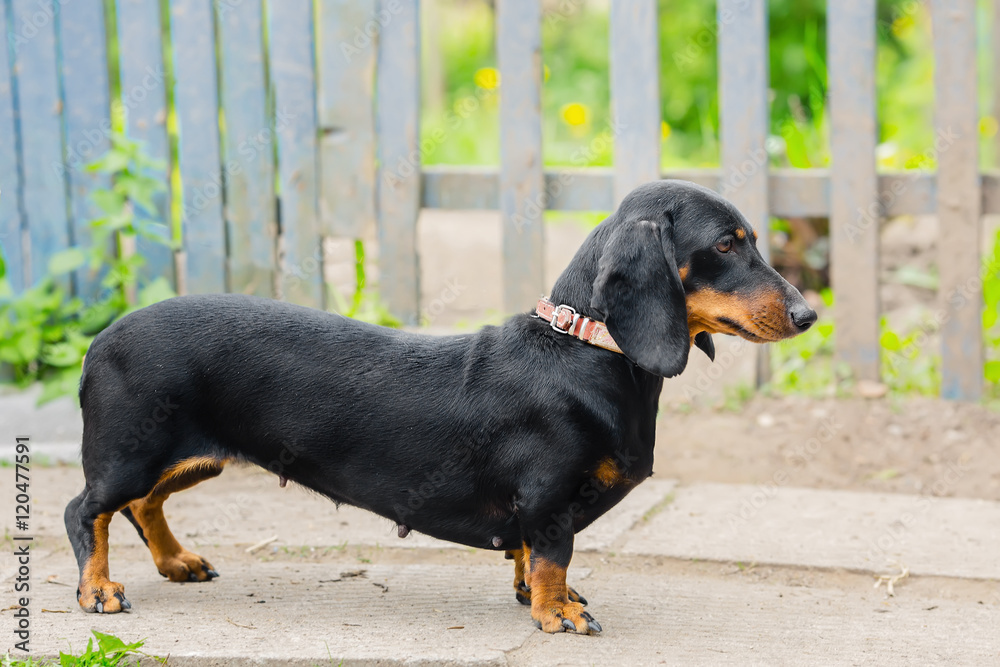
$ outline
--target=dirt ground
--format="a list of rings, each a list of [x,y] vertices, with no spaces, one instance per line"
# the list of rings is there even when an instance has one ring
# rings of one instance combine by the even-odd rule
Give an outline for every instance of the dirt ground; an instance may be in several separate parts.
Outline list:
[[[659,416],[655,474],[664,478],[677,478],[683,483],[702,481],[761,484],[775,483],[788,486],[965,497],[1000,500],[1000,414],[982,407],[923,398],[897,400],[774,398],[758,397],[747,402],[739,412],[702,407],[689,411],[667,406]]]

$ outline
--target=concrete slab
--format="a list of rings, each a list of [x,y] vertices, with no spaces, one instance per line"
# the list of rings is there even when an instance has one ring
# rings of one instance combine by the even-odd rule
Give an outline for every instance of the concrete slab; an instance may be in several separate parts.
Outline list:
[[[821,567],[880,572],[897,563],[908,567],[913,574],[977,578],[1000,578],[1000,503],[971,499],[718,484],[699,484],[676,489],[673,503],[629,535],[623,553],[664,555],[674,557]]]
[[[126,594],[135,607],[131,613],[112,616],[86,614],[77,607],[71,587],[38,585],[31,604],[34,616],[32,654],[57,656],[59,650],[84,649],[92,628],[131,640],[147,638],[143,651],[160,656],[170,655],[170,664],[229,665],[252,663],[267,665],[363,664],[452,665],[505,665],[504,653],[522,644],[535,631],[528,610],[515,601],[509,584],[509,566],[466,568],[436,566],[368,567],[363,576],[344,577],[322,564],[256,563],[229,571],[213,582],[201,584],[171,584],[159,578],[149,563],[113,562],[112,576],[126,584]],[[60,557],[57,563],[37,567],[35,571],[56,574],[61,581],[75,581],[75,568],[69,557]]]
[[[1000,659],[1000,635],[995,631],[1000,618],[1000,606],[901,595],[887,600],[865,582],[855,589],[815,588],[768,584],[737,576],[722,578],[642,576],[595,574],[584,583],[594,616],[601,622],[605,633],[597,637],[532,634],[524,645],[507,655],[510,666],[560,665],[826,665],[997,664]]]
[[[613,561],[589,577],[572,567],[570,582],[590,598],[590,610],[605,628],[601,636],[544,635],[533,628],[528,610],[512,600],[509,566],[371,565],[363,576],[346,576],[343,565],[315,563],[226,563],[222,578],[203,584],[173,584],[158,578],[148,560],[112,560],[112,577],[123,582],[134,609],[131,613],[109,616],[85,614],[76,607],[71,587],[39,584],[32,598],[33,654],[37,656],[84,646],[91,629],[115,634],[129,641],[147,637],[147,652],[170,657],[170,665],[394,665],[781,664],[995,664],[1000,658],[1000,598],[984,590],[985,604],[971,599],[915,595],[904,587],[895,599],[871,588],[869,579],[822,580],[792,585],[738,575],[718,577],[650,571],[617,572]],[[34,565],[35,576],[72,580],[76,573],[70,555],[64,551]]]

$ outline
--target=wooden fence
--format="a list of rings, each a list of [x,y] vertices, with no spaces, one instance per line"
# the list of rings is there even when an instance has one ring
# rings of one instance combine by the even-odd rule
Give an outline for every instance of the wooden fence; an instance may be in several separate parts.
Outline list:
[[[106,186],[105,177],[79,168],[108,148],[110,110],[108,58],[116,55],[129,135],[142,140],[153,157],[169,161],[168,95],[172,95],[179,135],[176,157],[182,188],[169,190],[155,204],[165,220],[175,197],[183,207],[183,249],[176,255],[155,244],[144,247],[150,275],[166,275],[185,292],[240,291],[272,297],[277,285],[285,299],[325,307],[320,246],[322,237],[356,238],[372,223],[378,231],[381,297],[394,313],[410,324],[418,320],[419,273],[415,226],[420,208],[499,209],[503,214],[504,308],[525,311],[546,288],[542,275],[542,210],[610,210],[635,185],[661,177],[688,179],[718,189],[733,201],[759,230],[761,251],[768,252],[768,216],[830,217],[837,354],[863,379],[879,378],[878,220],[885,216],[938,213],[942,222],[939,249],[943,396],[975,400],[983,387],[979,234],[981,213],[1000,213],[1000,180],[978,172],[974,0],[930,0],[934,33],[938,173],[876,174],[875,88],[876,0],[830,0],[828,9],[829,77],[832,165],[829,170],[774,170],[767,167],[768,87],[766,0],[717,0],[722,168],[660,174],[660,109],[659,50],[686,46],[658,43],[657,0],[612,0],[610,33],[614,169],[544,169],[541,146],[541,0],[496,0],[496,20],[501,92],[501,168],[420,168],[420,47],[418,0],[168,0],[165,14],[159,0],[114,0],[118,54],[108,54],[104,3],[99,0],[57,1],[1,0],[0,25],[10,47],[0,52],[0,233],[11,280],[17,289],[41,276],[50,254],[86,239],[86,221],[97,215],[88,193]],[[83,297],[95,292],[94,278],[80,272],[74,286]],[[172,70],[173,91],[166,86],[166,69]]]

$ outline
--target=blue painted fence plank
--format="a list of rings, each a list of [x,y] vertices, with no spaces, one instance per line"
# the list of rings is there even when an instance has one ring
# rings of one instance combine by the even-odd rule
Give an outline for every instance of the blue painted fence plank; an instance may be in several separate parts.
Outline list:
[[[68,2],[60,6],[59,35],[61,45],[65,134],[64,169],[69,185],[69,202],[74,245],[90,245],[91,237],[89,222],[103,214],[90,197],[93,191],[110,187],[110,177],[106,174],[87,171],[84,167],[109,150],[111,125],[106,39],[103,4],[95,2]],[[104,271],[85,267],[76,272],[76,293],[87,301],[94,301],[100,294],[100,284]]]
[[[23,253],[22,221],[20,211],[20,176],[18,172],[18,160],[14,116],[14,93],[6,38],[8,31],[6,4],[0,1],[0,36],[5,37],[0,47],[0,246],[6,266],[6,277],[15,291],[22,291],[27,281],[27,266]]]
[[[161,179],[167,189],[154,198],[155,211],[148,212],[149,216],[165,226],[161,230],[166,240],[171,239],[168,172],[169,166],[169,148],[167,130],[166,88],[159,0],[117,0],[117,13],[122,103],[126,111],[128,135],[133,139],[142,141],[146,152],[150,157],[163,163],[165,169],[149,174]],[[145,258],[142,274],[143,282],[162,276],[173,283],[174,273],[173,253],[171,249],[153,240],[140,238],[137,244],[137,252]]]
[[[223,212],[223,183],[220,150],[218,92],[215,62],[216,56],[211,3],[204,0],[172,0],[170,8],[175,80],[174,97],[179,129],[178,159],[183,191],[182,238],[184,257],[184,275],[177,278],[187,293],[214,293],[226,291],[226,269],[225,226]]]
[[[317,135],[315,57],[313,33],[313,0],[285,0],[280,8],[270,6],[271,68],[275,96],[280,194],[280,214],[284,252],[280,284],[283,298],[295,303],[319,308],[323,307],[323,283],[322,254],[318,210],[318,148]]]
[[[383,26],[378,40],[377,125],[379,168],[377,188],[378,215],[377,230],[379,247],[380,293],[390,311],[406,324],[415,324],[418,318],[419,298],[419,263],[417,253],[416,228],[420,207],[419,119],[420,87],[419,0],[383,0],[381,6],[386,9],[394,7],[399,10]]]
[[[542,216],[546,207],[543,172],[540,99],[541,93],[541,4],[536,0],[504,0],[497,5],[497,52],[501,78],[500,111],[501,168],[500,177],[500,199],[503,227],[504,307],[508,313],[521,312],[531,309],[545,289],[543,270],[543,237]]]
[[[23,201],[27,221],[30,247],[30,278],[33,283],[46,275],[49,257],[69,247],[70,240],[65,183],[62,167],[62,137],[61,104],[58,85],[55,21],[51,16],[45,21],[34,21],[33,16],[41,10],[34,0],[12,0],[14,66],[17,79],[19,109],[17,114],[22,145]],[[67,275],[61,282],[68,288],[70,282]]]
[[[768,96],[769,77],[768,66],[767,0],[719,0],[717,7],[718,33],[721,159],[723,176],[720,192],[745,215],[759,235],[757,246],[764,259],[769,261],[769,213],[768,158],[765,144],[769,129]],[[770,375],[770,362],[766,347],[758,348],[757,377],[758,383],[766,382]]]
[[[980,246],[982,196],[979,171],[976,36],[976,0],[932,0],[930,4],[935,62],[934,74],[937,175],[937,210],[940,229],[937,264],[940,272],[939,296],[942,352],[942,397],[955,400],[977,400],[982,396],[984,360],[981,313],[983,303]]]
[[[659,88],[659,26],[657,18],[657,0],[630,0],[611,3],[611,84],[615,131],[614,144],[615,201],[619,202],[638,185],[660,179],[661,120]]]
[[[238,5],[225,3],[217,4],[222,50],[222,102],[225,118],[224,159],[227,166],[226,195],[226,219],[228,229],[230,290],[272,297],[276,263],[276,238],[277,224],[274,186],[273,131],[266,109],[261,0],[245,0]]]
[[[878,201],[875,149],[877,142],[875,88],[876,44],[876,0],[828,0],[829,115],[831,126],[830,200],[831,280],[835,295],[836,353],[838,360],[848,364],[857,379],[878,380],[880,372],[879,315],[879,221],[881,213]]]
[[[323,129],[321,144],[321,180],[320,207],[322,228],[325,234],[336,237],[359,238],[375,224],[375,138],[374,95],[377,34],[377,0],[319,0],[319,24],[320,30],[318,111],[320,125]],[[402,6],[395,2],[383,6],[383,16],[391,21],[393,8]]]

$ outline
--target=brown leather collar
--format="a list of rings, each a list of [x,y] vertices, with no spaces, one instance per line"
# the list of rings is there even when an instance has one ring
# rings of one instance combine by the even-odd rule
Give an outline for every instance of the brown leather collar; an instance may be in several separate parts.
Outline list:
[[[542,297],[538,302],[535,311],[537,317],[550,323],[551,328],[558,332],[568,334],[593,345],[618,353],[623,353],[610,334],[605,324],[580,315],[570,306],[563,304],[557,306],[546,297]]]

